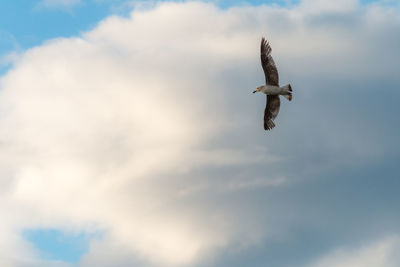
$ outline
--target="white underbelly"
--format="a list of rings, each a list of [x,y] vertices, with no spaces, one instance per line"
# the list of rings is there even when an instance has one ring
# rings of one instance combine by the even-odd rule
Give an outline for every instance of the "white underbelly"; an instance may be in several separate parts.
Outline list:
[[[281,88],[279,86],[267,85],[264,91],[265,91],[266,95],[267,94],[273,95],[280,94],[281,90]]]

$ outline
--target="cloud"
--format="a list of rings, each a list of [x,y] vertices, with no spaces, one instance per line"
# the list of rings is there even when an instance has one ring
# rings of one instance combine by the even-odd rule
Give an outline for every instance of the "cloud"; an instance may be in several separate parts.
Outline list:
[[[378,266],[393,267],[400,265],[400,258],[398,254],[400,247],[399,237],[393,236],[364,246],[356,250],[341,248],[321,258],[311,265],[313,267],[372,267]]]
[[[18,56],[13,67],[0,81],[0,143],[2,147],[0,154],[2,220],[0,230],[0,244],[10,244],[14,251],[26,251],[32,260],[38,260],[34,248],[25,242],[19,234],[22,229],[43,228],[57,228],[67,231],[105,231],[104,239],[92,241],[89,253],[82,258],[82,266],[130,265],[136,263],[142,266],[185,266],[203,263],[230,246],[242,248],[256,244],[269,235],[268,214],[261,209],[257,195],[248,193],[286,185],[302,175],[336,164],[348,164],[373,160],[380,155],[383,144],[373,142],[377,129],[366,121],[344,116],[352,107],[343,107],[343,111],[333,112],[320,94],[335,90],[354,96],[361,94],[359,89],[351,87],[354,80],[366,76],[368,82],[378,79],[393,79],[397,62],[379,60],[398,46],[379,40],[368,42],[382,30],[393,31],[388,25],[397,25],[399,17],[370,21],[368,14],[376,14],[371,19],[380,18],[384,10],[372,8],[365,10],[361,18],[348,21],[350,25],[339,24],[302,10],[308,3],[290,9],[270,6],[219,9],[212,4],[192,3],[162,3],[150,9],[135,9],[129,18],[113,16],[102,21],[96,28],[77,37],[51,40]],[[251,90],[263,82],[258,53],[260,37],[266,33],[271,41],[283,83],[294,81],[295,97],[293,103],[282,102],[277,131],[265,134],[262,129],[262,115],[265,99],[251,95]],[[22,260],[20,255],[11,255],[6,251],[0,257],[13,263]],[[347,129],[343,133],[335,130],[338,123]],[[312,132],[304,124],[315,122]],[[380,56],[373,52],[384,47]],[[334,98],[332,103],[342,103]],[[374,23],[374,28],[365,27]]]
[[[81,38],[57,39],[26,52],[16,61],[15,66],[1,81],[2,94],[1,98],[2,122],[8,125],[0,131],[3,147],[2,162],[4,175],[9,178],[5,183],[6,200],[10,202],[7,225],[16,229],[53,227],[76,231],[102,229],[106,230],[106,248],[112,244],[123,247],[142,261],[175,265],[191,263],[214,248],[225,246],[232,238],[247,240],[254,237],[240,232],[230,220],[237,216],[225,205],[216,207],[192,200],[192,196],[176,194],[197,183],[206,184],[204,169],[269,162],[270,156],[264,156],[262,151],[250,155],[234,148],[207,146],[207,142],[227,127],[224,113],[219,114],[223,99],[218,89],[223,81],[213,76],[225,63],[203,57],[209,53],[229,58],[239,53],[240,44],[225,51],[222,46],[211,46],[205,35],[200,43],[189,25],[181,26],[181,20],[173,19],[175,15],[184,15],[188,18],[195,13],[204,17],[218,12],[212,5],[192,4],[185,6],[169,4],[151,13],[134,13],[134,20],[115,17],[110,18]],[[170,20],[170,31],[153,32],[166,20]],[[93,245],[93,250],[84,258],[85,263],[96,257],[97,246]],[[205,63],[211,64],[207,72],[202,70]],[[226,174],[218,178],[229,180]],[[205,10],[198,14],[197,8]]]
[[[303,0],[300,4],[300,8],[301,8],[307,13],[314,13],[318,14],[325,13],[336,13],[350,12],[355,10],[360,6],[359,4],[360,0],[352,0],[348,1],[342,0],[337,1],[321,0]]]

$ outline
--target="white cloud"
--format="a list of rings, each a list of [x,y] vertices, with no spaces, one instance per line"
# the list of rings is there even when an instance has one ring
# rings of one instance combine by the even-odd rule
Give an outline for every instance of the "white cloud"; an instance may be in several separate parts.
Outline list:
[[[333,12],[338,12],[338,13],[354,11],[357,7],[360,7],[360,0],[339,0],[335,1],[323,0],[303,0],[300,4],[300,8],[303,9],[303,12],[310,13],[315,13],[317,14]]]
[[[357,249],[350,249],[344,248],[338,249],[331,253],[321,258],[311,265],[313,267],[378,267],[376,266],[385,267],[395,267],[400,265],[400,257],[398,252],[400,249],[400,241],[398,237],[394,236],[369,244]]]
[[[214,56],[226,58],[228,62],[242,57],[239,52],[249,41],[236,36],[219,39],[219,30],[205,34],[211,23],[206,24],[195,21],[181,25],[182,19],[189,19],[195,15],[204,19],[211,14],[217,20],[218,10],[210,5],[194,4],[185,5],[167,4],[161,8],[147,13],[134,13],[132,20],[114,17],[102,22],[98,28],[80,38],[53,40],[42,46],[29,50],[18,59],[12,71],[1,80],[1,105],[3,127],[0,134],[3,145],[2,159],[3,171],[9,180],[4,189],[11,213],[6,221],[16,229],[43,227],[55,227],[74,230],[105,229],[107,245],[123,246],[141,260],[148,262],[178,265],[189,264],[214,248],[224,246],[239,234],[244,241],[248,240],[246,232],[238,233],[237,228],[228,218],[235,215],[225,208],[200,207],[204,204],[190,201],[190,196],[176,194],[184,189],[180,184],[180,178],[193,179],[189,184],[204,183],[201,177],[197,181],[190,176],[195,169],[269,161],[261,152],[250,157],[240,150],[206,147],[206,142],[227,127],[221,96],[222,79],[214,77],[226,63]],[[88,262],[97,257],[95,246],[83,262]],[[236,44],[225,49],[223,44],[236,39]],[[193,31],[193,26],[204,32],[202,37]],[[165,22],[169,22],[169,29],[159,29]],[[209,38],[217,38],[216,46],[211,44]],[[204,70],[204,64],[210,64],[208,70]],[[205,58],[211,54],[214,58]]]
[[[149,10],[135,10],[129,18],[111,17],[101,22],[98,27],[78,38],[52,40],[19,56],[10,72],[0,80],[0,141],[1,209],[0,244],[7,244],[11,239],[17,248],[25,247],[35,259],[35,252],[17,234],[24,228],[49,227],[73,231],[105,231],[104,240],[95,240],[81,262],[85,266],[107,266],[136,261],[157,266],[196,264],[222,248],[233,244],[238,247],[255,243],[268,234],[263,213],[253,208],[251,204],[225,200],[224,196],[251,189],[278,186],[287,182],[288,178],[272,172],[258,174],[252,167],[284,160],[266,152],[261,120],[263,107],[252,108],[262,100],[251,95],[251,89],[263,82],[263,75],[259,65],[258,44],[261,36],[268,33],[285,83],[288,76],[303,77],[312,74],[321,77],[335,73],[345,79],[350,77],[347,71],[363,65],[363,58],[358,58],[360,45],[368,34],[362,32],[358,38],[338,38],[350,32],[340,27],[329,32],[315,28],[301,8],[288,10],[280,7],[235,8],[223,11],[210,4],[192,3],[165,3]],[[336,143],[328,144],[326,149],[338,149],[340,154],[355,155],[359,143],[348,137],[339,148]],[[367,70],[374,75],[388,75],[378,66]],[[353,55],[351,65],[344,65],[339,60],[345,60]],[[223,141],[238,140],[242,143],[228,146]],[[320,69],[320,62],[332,61],[325,69]],[[259,131],[257,136],[250,136],[248,129]],[[284,101],[280,115],[284,118],[286,105]],[[15,259],[5,252],[0,258]],[[240,172],[229,170],[241,166]],[[306,59],[308,70],[302,68]],[[373,48],[365,46],[363,51]]]

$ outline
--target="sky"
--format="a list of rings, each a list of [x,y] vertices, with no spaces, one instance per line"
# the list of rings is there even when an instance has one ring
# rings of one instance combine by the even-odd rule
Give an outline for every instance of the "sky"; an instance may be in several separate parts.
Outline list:
[[[145,267],[215,266],[224,267],[298,266],[303,267],[395,267],[400,265],[400,166],[400,125],[398,121],[400,89],[400,4],[396,1],[320,0],[278,1],[200,1],[23,0],[0,2],[0,265],[8,267],[136,266]],[[259,47],[262,35],[269,40],[279,72],[281,85],[290,83],[293,89],[293,101],[281,100],[281,108],[272,131],[263,131],[264,95],[250,93],[265,82],[259,56]]]

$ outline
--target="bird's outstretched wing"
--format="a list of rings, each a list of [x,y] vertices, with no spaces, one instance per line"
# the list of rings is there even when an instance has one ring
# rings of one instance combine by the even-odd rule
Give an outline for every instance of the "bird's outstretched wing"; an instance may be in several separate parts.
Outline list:
[[[274,61],[271,55],[272,50],[269,44],[265,39],[264,36],[261,41],[261,64],[264,71],[265,76],[266,80],[266,84],[272,85],[279,86],[279,77],[277,69]]]
[[[279,95],[267,95],[267,101],[265,110],[264,115],[264,128],[265,130],[269,130],[275,127],[275,125],[273,121],[277,116],[279,112],[280,106],[280,99]]]

